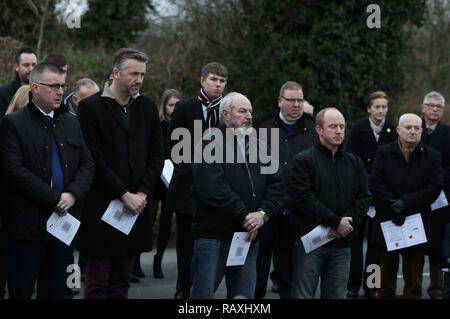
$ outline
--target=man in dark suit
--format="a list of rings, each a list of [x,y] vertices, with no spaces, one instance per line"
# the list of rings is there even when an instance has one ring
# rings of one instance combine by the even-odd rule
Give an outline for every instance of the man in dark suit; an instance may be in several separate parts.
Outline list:
[[[139,94],[146,70],[147,55],[135,49],[124,48],[118,50],[114,56],[112,79],[105,84],[103,90],[84,99],[80,102],[77,116],[79,120],[88,146],[96,163],[96,173],[93,185],[85,201],[80,231],[79,248],[86,258],[87,262],[85,285],[85,298],[128,298],[129,279],[137,253],[151,250],[151,220],[153,191],[160,177],[164,161],[163,145],[160,124],[156,105],[149,97]],[[127,236],[100,219],[113,199],[120,199],[124,205],[123,214],[139,215],[133,227]]]
[[[211,139],[205,137],[205,143],[196,144],[205,146],[202,161],[193,163],[193,207],[194,217],[193,229],[195,241],[192,263],[192,285],[191,298],[212,298],[224,276],[226,276],[228,298],[242,297],[253,298],[256,285],[256,261],[258,248],[257,237],[259,229],[265,224],[270,216],[279,212],[284,194],[284,185],[279,170],[278,159],[274,159],[275,163],[271,163],[271,174],[264,173],[263,166],[259,155],[264,144],[256,138],[256,134],[252,134],[252,107],[250,101],[241,94],[233,92],[225,96],[220,106],[221,125],[211,133]],[[242,265],[227,266],[227,259],[234,232],[247,232],[246,240],[251,242],[245,261]],[[206,149],[214,148],[214,161],[207,157]]]
[[[79,202],[87,193],[93,179],[95,169],[93,160],[83,139],[83,135],[76,118],[69,114],[62,101],[65,78],[62,71],[58,67],[43,63],[36,66],[30,76],[30,84],[31,88],[30,101],[26,107],[6,116],[2,120],[0,145],[1,171],[5,187],[4,203],[2,208],[3,218],[2,230],[8,239],[8,289],[10,298],[31,298],[37,280],[37,298],[63,298],[66,290],[66,270],[71,261],[73,245],[68,246],[47,233],[46,223],[53,211],[62,216],[68,213],[79,219]]]
[[[171,158],[175,166],[167,197],[167,209],[176,212],[177,241],[176,245],[178,274],[176,288],[175,298],[185,299],[189,297],[191,285],[190,274],[193,246],[191,193],[193,152],[196,141],[200,139],[205,130],[217,126],[219,115],[218,110],[227,81],[227,69],[216,61],[205,65],[202,69],[200,80],[201,90],[197,96],[177,102],[169,124],[169,145],[171,152]],[[182,155],[177,150],[177,132],[181,129],[188,130],[191,140],[187,143],[189,150],[184,149]]]
[[[25,84],[29,84],[29,77],[33,69],[37,63],[37,58],[36,54],[33,50],[26,48],[21,48],[17,53],[15,59],[15,65],[14,65],[16,73],[14,80],[0,87],[0,116],[3,117],[14,95],[18,88]]]
[[[271,147],[277,143],[279,147],[280,164],[283,168],[283,177],[286,182],[290,175],[292,163],[294,156],[319,142],[318,136],[315,130],[315,119],[304,111],[303,89],[301,85],[292,81],[288,81],[281,86],[277,110],[261,116],[255,123],[255,128],[278,129],[278,140],[272,140],[269,133],[268,144],[274,151],[279,149]],[[285,299],[290,297],[290,292],[292,265],[292,256],[295,239],[295,229],[290,219],[290,211],[284,206],[281,211],[275,213],[266,226],[262,229],[257,262],[257,285],[254,298],[264,298],[273,254],[274,271],[270,278],[277,278],[280,298]]]
[[[369,181],[370,190],[373,194],[376,211],[371,241],[379,247],[381,282],[377,298],[384,299],[396,299],[396,289],[397,275],[400,253],[402,257],[403,277],[405,282],[403,294],[403,298],[410,299],[420,299],[422,290],[422,275],[424,263],[424,253],[428,248],[429,242],[401,249],[388,251],[380,224],[390,220],[397,226],[403,225],[407,216],[420,213],[427,239],[430,239],[430,206],[437,198],[443,186],[443,179],[441,159],[440,154],[435,150],[421,143],[422,124],[421,118],[414,114],[405,114],[400,117],[397,129],[398,137],[396,141],[379,147],[372,166]]]
[[[444,191],[447,197],[450,198],[450,148],[449,144],[450,138],[450,127],[441,122],[445,106],[445,98],[439,93],[434,91],[429,93],[424,97],[421,109],[423,114],[422,125],[422,140],[425,145],[428,145],[441,153],[444,178]],[[431,298],[441,298],[443,293],[443,274],[440,267],[444,264],[442,253],[442,248],[444,232],[447,219],[450,209],[446,206],[432,212],[431,217],[431,232],[429,256],[430,272],[430,284],[427,291]]]

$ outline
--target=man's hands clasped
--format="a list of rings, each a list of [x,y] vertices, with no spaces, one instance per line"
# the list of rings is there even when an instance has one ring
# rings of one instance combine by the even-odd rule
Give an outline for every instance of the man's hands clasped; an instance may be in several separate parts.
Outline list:
[[[257,237],[259,228],[264,225],[264,220],[263,215],[261,211],[257,211],[255,212],[251,212],[247,214],[243,223],[243,227],[248,231],[248,234],[246,239],[247,241],[251,241],[255,239]]]
[[[121,198],[124,204],[124,213],[126,213],[132,215],[137,215],[141,213],[145,208],[147,204],[147,200],[146,202],[147,195],[141,192],[136,193],[136,194],[128,192],[126,192]]]

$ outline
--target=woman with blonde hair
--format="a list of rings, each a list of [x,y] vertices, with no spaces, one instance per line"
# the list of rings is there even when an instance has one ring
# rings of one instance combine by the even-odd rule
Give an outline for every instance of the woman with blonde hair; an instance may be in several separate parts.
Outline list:
[[[30,85],[23,85],[17,90],[12,99],[9,105],[5,114],[9,114],[14,112],[24,107],[28,104],[29,100]]]

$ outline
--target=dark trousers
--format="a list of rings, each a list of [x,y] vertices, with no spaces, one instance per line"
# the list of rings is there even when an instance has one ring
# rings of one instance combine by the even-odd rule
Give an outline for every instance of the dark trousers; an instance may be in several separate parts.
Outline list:
[[[278,284],[280,297],[282,299],[286,299],[290,297],[292,268],[293,260],[292,261],[293,249],[295,242],[295,231],[292,225],[289,221],[289,215],[281,215],[270,218],[267,224],[261,228],[260,235],[259,250],[257,260],[257,281],[255,295],[256,299],[264,298],[266,291],[268,278],[273,254],[274,268]]]
[[[87,263],[85,277],[85,299],[128,299],[129,278],[135,261],[136,254],[126,256],[106,257],[94,257],[85,255]]]
[[[399,263],[399,256],[402,255],[402,263],[403,267],[402,271],[405,284],[402,298],[409,299],[420,299],[422,290],[422,275],[424,263],[424,251],[418,251],[404,250],[387,252],[385,248],[380,249],[381,286],[378,290],[378,294],[377,298],[382,299],[394,299],[396,295],[397,275]]]
[[[173,212],[166,209],[166,201],[161,199],[161,209],[159,219],[159,223],[157,243],[157,249],[156,254],[160,260],[161,260],[169,241],[171,233],[171,229],[172,219]]]
[[[366,230],[366,222],[361,225],[358,229],[358,233],[352,239],[351,248],[351,252],[350,275],[347,289],[359,291],[362,283],[363,289],[365,291],[372,290],[367,287],[367,278],[369,274],[367,271],[367,266],[374,264],[379,264],[378,250],[376,246],[368,243],[365,258],[365,262],[364,264],[363,245],[366,232],[367,234],[367,238],[370,240],[373,226],[373,221],[371,218],[367,218],[367,233]]]
[[[193,238],[192,223],[192,216],[178,213],[176,215],[176,222],[177,238],[176,243],[177,263],[178,273],[176,287],[176,291],[182,295],[183,297],[188,298],[190,294],[191,284],[191,276],[190,276],[194,242]]]
[[[73,247],[65,245],[64,243],[53,237],[49,237],[48,242],[40,242],[13,240],[8,240],[8,277],[7,275],[9,299],[29,299],[32,297],[35,285],[37,280],[37,299],[63,299],[67,290],[67,267],[71,262],[73,254]]]

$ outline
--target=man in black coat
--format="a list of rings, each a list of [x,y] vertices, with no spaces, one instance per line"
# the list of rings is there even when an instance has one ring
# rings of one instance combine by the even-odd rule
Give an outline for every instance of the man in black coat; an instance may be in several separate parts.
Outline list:
[[[29,103],[26,107],[3,118],[0,137],[1,167],[2,178],[5,184],[2,230],[8,240],[8,289],[10,298],[31,298],[37,280],[37,298],[63,298],[66,290],[66,270],[72,258],[73,245],[69,246],[47,233],[46,223],[53,211],[62,216],[68,213],[79,219],[79,202],[87,193],[93,179],[95,169],[93,160],[83,139],[83,135],[76,118],[68,114],[62,101],[62,97],[65,79],[62,70],[50,64],[43,63],[36,66],[30,76],[31,90]]]
[[[441,122],[445,106],[445,98],[439,93],[434,91],[425,95],[421,109],[423,114],[422,125],[422,140],[425,145],[428,145],[441,153],[444,178],[444,192],[449,199],[450,197],[450,126]],[[441,298],[443,291],[443,274],[440,267],[444,264],[442,253],[442,248],[444,231],[450,212],[450,208],[446,206],[432,212],[431,217],[431,232],[429,256],[430,272],[430,284],[427,291],[431,298]]]
[[[364,164],[368,175],[378,146],[393,142],[397,137],[395,126],[390,123],[386,118],[389,100],[387,94],[382,91],[371,92],[368,99],[367,110],[369,116],[357,122],[351,129],[345,150],[361,157]],[[357,298],[362,284],[365,297],[372,299],[376,297],[376,288],[369,288],[367,285],[367,279],[369,272],[366,271],[369,265],[379,263],[376,248],[368,242],[365,257],[365,263],[363,256],[363,244],[366,236],[366,223],[367,225],[367,238],[370,238],[373,226],[373,221],[370,217],[366,217],[367,223],[363,222],[352,239],[351,253],[352,253],[347,296],[351,298]]]
[[[31,72],[37,63],[37,58],[36,54],[33,50],[26,48],[21,48],[17,53],[15,59],[15,63],[14,67],[16,72],[14,80],[0,87],[0,117],[3,117],[14,95],[18,88],[25,84],[29,84],[29,77]]]
[[[204,143],[198,143],[197,147],[202,146],[202,161],[193,163],[193,231],[195,240],[192,264],[192,285],[191,298],[212,298],[224,275],[226,276],[228,298],[242,297],[253,298],[256,284],[256,262],[258,247],[257,239],[259,230],[270,217],[280,211],[284,190],[284,185],[278,170],[278,160],[271,156],[270,167],[264,167],[260,156],[265,144],[258,140],[252,129],[251,102],[241,94],[233,92],[226,95],[220,106],[220,115],[224,125],[218,129],[214,129]],[[233,236],[237,232],[247,232],[246,241],[251,241],[250,248],[243,264],[226,267],[228,253],[234,255],[230,248]],[[268,153],[266,148],[265,155],[278,155]],[[207,150],[213,150],[210,154]],[[211,158],[207,158],[211,154]]]
[[[391,220],[395,225],[400,226],[404,224],[406,216],[420,213],[425,230],[426,238],[430,239],[430,205],[435,201],[443,187],[443,178],[440,154],[435,150],[421,143],[422,123],[421,118],[414,114],[405,114],[400,117],[397,132],[399,136],[397,141],[379,147],[373,163],[369,180],[370,190],[373,194],[376,211],[371,241],[379,247],[381,282],[381,286],[378,290],[378,299],[396,298],[396,285],[399,260],[399,255],[402,254],[403,276],[405,282],[403,298],[421,298],[422,284],[422,274],[424,262],[424,254],[429,245],[426,243],[396,250],[388,251],[382,231],[380,223]]]
[[[112,79],[105,84],[103,90],[84,99],[80,103],[77,115],[87,143],[96,164],[96,176],[85,202],[80,230],[79,249],[86,257],[87,263],[85,285],[85,298],[128,298],[129,279],[134,263],[136,254],[145,251],[150,251],[152,247],[151,234],[152,194],[161,174],[164,162],[164,155],[161,129],[156,104],[148,97],[139,93],[146,70],[147,55],[135,49],[124,48],[118,50],[114,56]],[[138,216],[128,236],[101,220],[111,200],[120,199],[124,204],[123,213]]]
[[[185,299],[189,297],[191,285],[190,273],[193,248],[191,191],[192,183],[192,166],[195,143],[200,140],[205,130],[217,126],[219,115],[218,110],[227,81],[227,71],[224,66],[216,62],[212,62],[205,65],[202,69],[200,80],[201,90],[197,96],[177,102],[169,124],[169,149],[171,153],[171,158],[174,163],[174,170],[167,196],[167,209],[176,212],[176,222],[177,240],[176,244],[178,275],[177,280],[175,298]],[[178,132],[183,133],[189,133],[179,142]],[[177,145],[183,145],[187,146],[180,151]]]
[[[336,298],[341,299],[345,297],[350,267],[350,256],[351,232],[363,222],[371,201],[367,183],[367,174],[360,158],[353,154],[341,150],[345,132],[345,120],[342,114],[335,108],[325,108],[318,113],[316,119],[316,130],[319,136],[320,143],[296,155],[294,159],[288,184],[287,191],[297,234],[297,238],[294,249],[293,264],[292,298],[310,299],[314,298],[319,279],[321,280],[321,298],[330,299]],[[326,236],[333,240],[307,253],[304,244],[300,238],[319,226],[325,227]]]
[[[268,145],[274,152],[279,150],[279,161],[282,169],[285,182],[290,175],[293,157],[302,151],[318,143],[318,136],[314,128],[315,124],[313,117],[303,111],[304,96],[301,85],[291,80],[282,85],[278,99],[279,110],[265,114],[255,122],[255,128],[259,129],[263,128],[268,130]],[[274,272],[281,299],[290,298],[291,273],[292,269],[292,252],[295,241],[295,229],[290,221],[290,212],[284,206],[281,211],[275,213],[262,230],[257,261],[257,285],[254,298],[261,298],[265,297],[267,283],[273,251]],[[271,139],[270,129],[278,129],[278,140]]]

